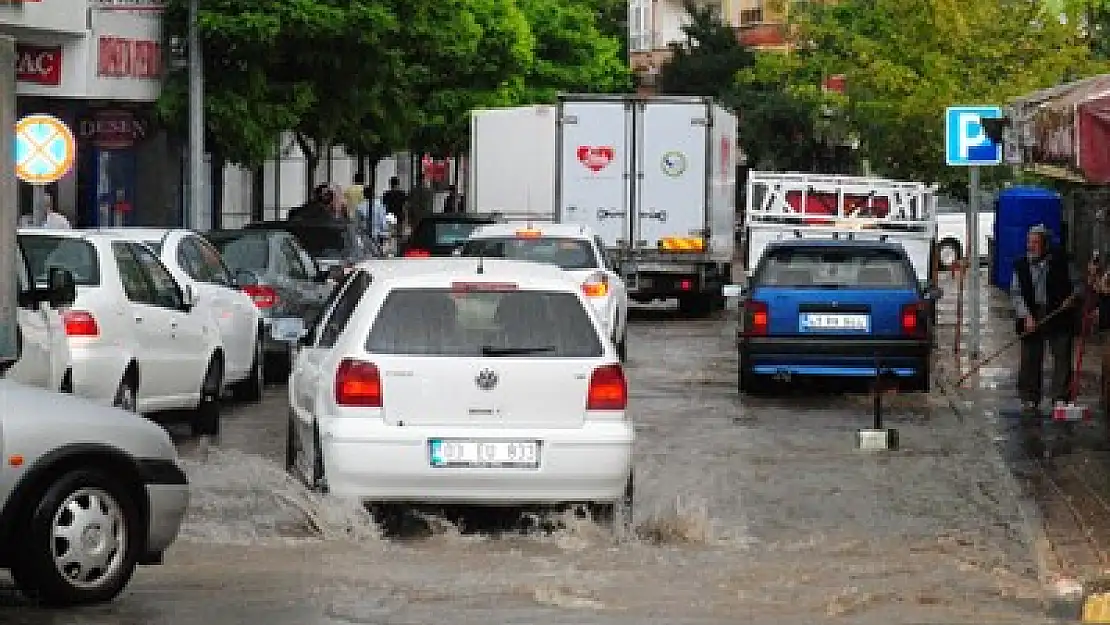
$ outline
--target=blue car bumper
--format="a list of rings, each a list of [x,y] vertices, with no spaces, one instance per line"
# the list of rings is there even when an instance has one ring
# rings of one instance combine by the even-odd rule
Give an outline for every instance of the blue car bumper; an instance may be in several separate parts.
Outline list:
[[[928,368],[931,342],[923,339],[877,339],[861,337],[749,337],[741,340],[739,347],[741,366],[758,375],[783,375],[854,377],[876,377],[878,369],[903,377],[913,377]]]

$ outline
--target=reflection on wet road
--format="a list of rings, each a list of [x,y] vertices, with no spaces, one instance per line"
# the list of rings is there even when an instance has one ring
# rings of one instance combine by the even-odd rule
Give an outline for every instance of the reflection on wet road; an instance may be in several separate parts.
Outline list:
[[[22,624],[191,624],[256,623],[309,625],[339,623],[623,623],[806,623],[837,617],[853,623],[1035,623],[1045,621],[1026,532],[988,421],[957,416],[944,396],[898,396],[887,399],[889,424],[900,431],[904,452],[873,456],[854,450],[855,430],[870,424],[871,398],[816,389],[789,389],[756,398],[737,396],[734,326],[727,312],[706,320],[683,319],[665,308],[638,310],[630,328],[628,373],[638,434],[636,539],[619,545],[586,520],[556,517],[558,529],[492,538],[488,533],[464,534],[446,519],[424,519],[432,536],[401,541],[382,539],[360,506],[305,492],[281,471],[286,413],[283,388],[272,389],[262,405],[233,408],[225,432],[205,462],[197,458],[191,442],[182,442],[196,494],[185,530],[162,567],[140,569],[128,591],[112,606],[61,613],[39,612],[21,604],[12,591],[0,597],[0,622]]]

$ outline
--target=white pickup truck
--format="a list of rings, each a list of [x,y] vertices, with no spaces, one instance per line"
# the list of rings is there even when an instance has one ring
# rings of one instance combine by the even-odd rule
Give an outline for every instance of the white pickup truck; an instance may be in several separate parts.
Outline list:
[[[964,258],[968,247],[967,240],[966,203],[948,197],[938,198],[937,212],[939,265],[943,269],[948,269],[956,262]],[[986,197],[980,203],[978,233],[978,250],[981,263],[988,257],[988,239],[993,236],[995,220],[994,198]]]

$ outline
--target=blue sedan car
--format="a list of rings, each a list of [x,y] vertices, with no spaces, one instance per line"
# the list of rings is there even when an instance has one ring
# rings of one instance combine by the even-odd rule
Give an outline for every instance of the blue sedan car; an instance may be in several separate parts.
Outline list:
[[[766,248],[741,302],[741,318],[738,333],[740,391],[751,391],[764,375],[786,380],[794,376],[822,376],[872,378],[880,372],[894,375],[911,390],[928,391],[930,384],[930,369],[932,305],[939,292],[922,290],[905,250],[896,243],[872,241],[798,239],[775,242]]]

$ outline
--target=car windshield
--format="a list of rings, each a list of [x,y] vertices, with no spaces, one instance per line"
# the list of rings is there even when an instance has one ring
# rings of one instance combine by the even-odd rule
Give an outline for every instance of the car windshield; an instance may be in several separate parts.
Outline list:
[[[462,255],[530,261],[556,265],[565,270],[595,269],[599,266],[590,242],[578,239],[550,237],[526,238],[504,237],[474,239],[467,241],[463,249]]]
[[[366,345],[368,352],[382,354],[432,356],[566,358],[595,358],[603,355],[603,347],[593,324],[580,299],[571,293],[529,290],[525,291],[477,292],[467,289],[395,289],[386,298],[372,326]]]
[[[755,276],[755,284],[769,286],[816,287],[907,288],[914,286],[915,279],[903,255],[894,250],[862,247],[853,248],[781,247],[768,252]]]
[[[434,234],[434,245],[438,247],[454,247],[466,240],[475,229],[484,224],[477,221],[439,221],[434,224],[433,230]]]
[[[341,258],[345,256],[350,246],[344,229],[324,226],[295,226],[288,227],[288,231],[295,236],[302,247],[312,256],[318,258]]]
[[[48,281],[49,269],[55,267],[68,270],[73,276],[76,286],[94,286],[100,284],[100,277],[97,253],[93,245],[84,240],[75,238],[31,235],[19,237],[33,276],[37,284],[44,284]]]
[[[235,237],[209,237],[210,241],[220,252],[227,267],[233,272],[239,270],[248,270],[255,271],[267,269],[269,258],[269,245],[265,235],[249,234]]]

